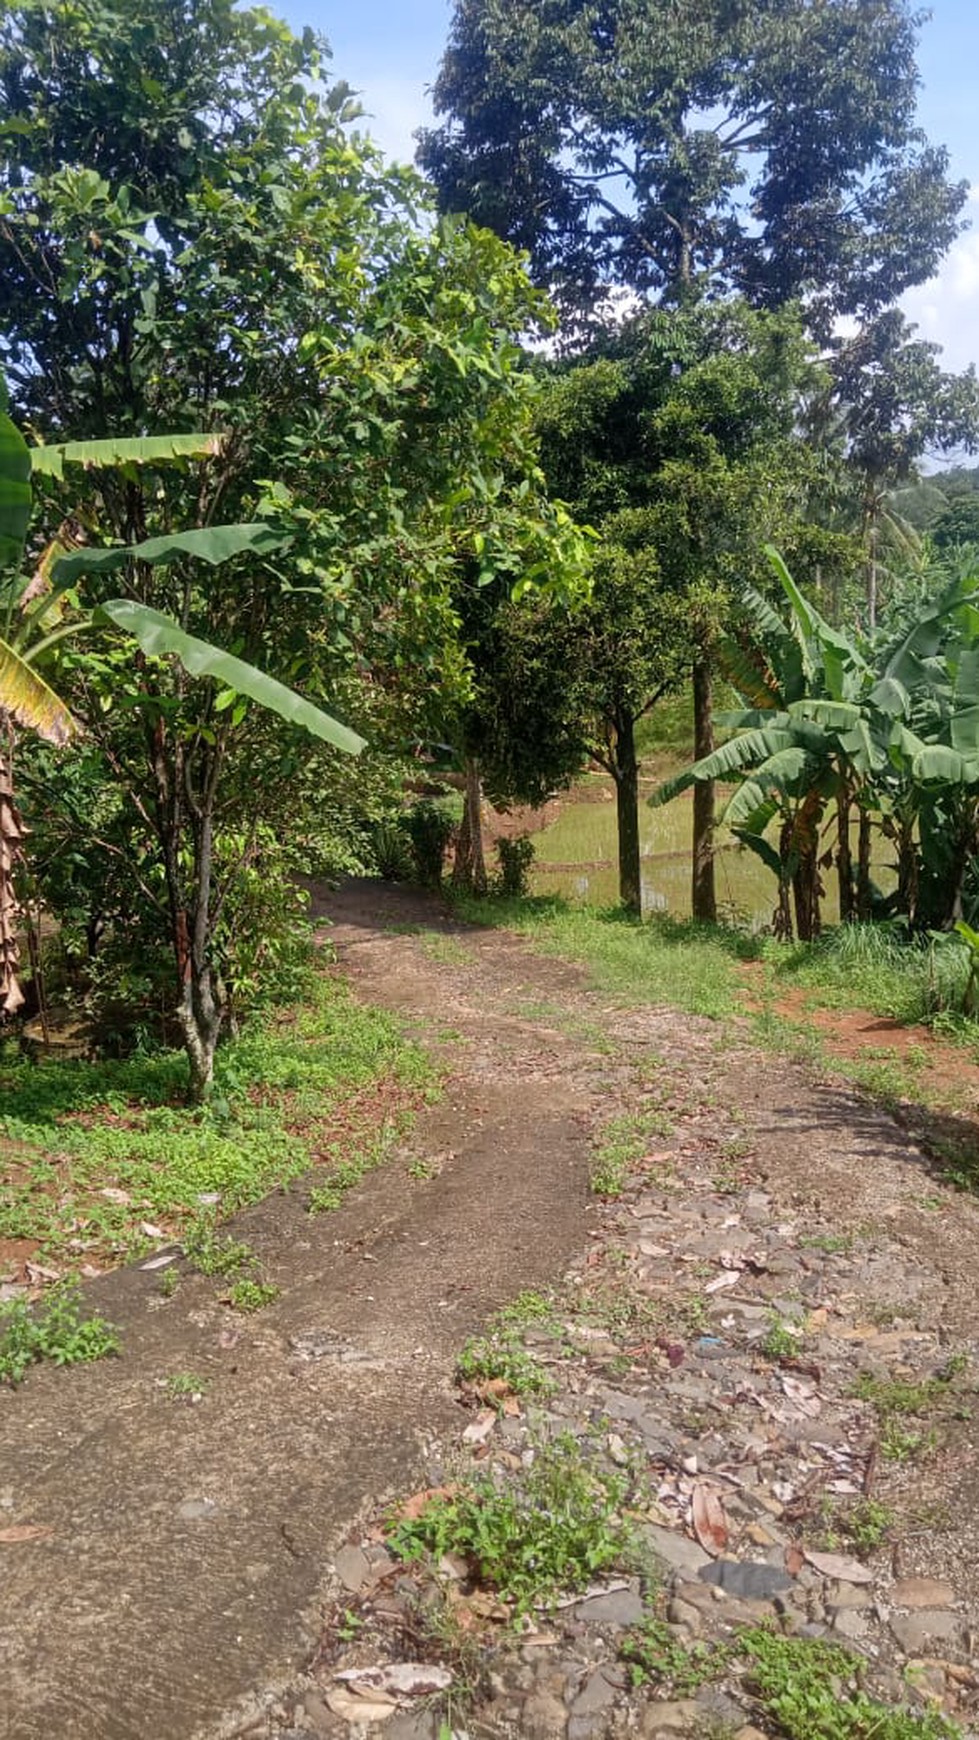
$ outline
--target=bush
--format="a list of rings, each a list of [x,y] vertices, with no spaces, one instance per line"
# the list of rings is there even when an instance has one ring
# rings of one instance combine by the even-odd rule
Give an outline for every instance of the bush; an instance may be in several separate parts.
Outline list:
[[[412,806],[405,819],[405,825],[410,842],[416,878],[424,887],[437,888],[441,886],[446,852],[456,830],[454,820],[443,804],[424,798]]]
[[[535,856],[535,847],[528,834],[522,834],[512,839],[500,838],[496,845],[499,868],[496,891],[505,897],[524,898],[530,893],[530,872]]]

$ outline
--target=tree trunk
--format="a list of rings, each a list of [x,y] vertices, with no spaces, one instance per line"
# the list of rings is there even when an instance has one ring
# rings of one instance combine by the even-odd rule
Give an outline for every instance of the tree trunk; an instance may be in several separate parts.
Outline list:
[[[793,822],[793,854],[796,867],[792,877],[796,912],[796,932],[800,941],[812,941],[821,929],[820,899],[822,891],[819,873],[819,854],[820,830],[824,804],[819,792],[811,791],[804,800]]]
[[[773,929],[776,939],[784,941],[793,941],[793,928],[791,898],[791,877],[788,869],[792,848],[793,824],[790,819],[782,823],[779,838],[779,859],[780,867],[778,889],[778,901],[773,917]]]
[[[713,781],[696,782],[693,791],[692,912],[695,919],[715,924],[717,915],[714,858],[715,786]],[[711,669],[708,659],[702,655],[693,665],[694,733],[694,759],[699,760],[713,752],[714,746],[712,707]]]
[[[641,862],[638,806],[639,800],[639,774],[635,743],[634,719],[631,714],[622,714],[617,718],[613,774],[616,790],[619,881],[620,901],[625,910],[641,917]]]
[[[6,720],[0,719],[0,1018],[14,1014],[25,1003],[18,976],[19,954],[17,935],[20,911],[14,884],[14,869],[21,856],[23,825],[14,801],[13,782],[13,732]]]
[[[836,863],[839,893],[839,914],[841,922],[848,922],[855,916],[855,896],[853,880],[853,865],[850,841],[851,797],[849,789],[845,789],[837,796],[837,840]]]
[[[467,755],[464,761],[465,782],[463,815],[456,844],[452,880],[454,886],[476,895],[485,895],[488,885],[482,831],[482,793],[478,759]]]
[[[869,921],[871,914],[871,848],[872,842],[870,813],[861,807],[859,813],[858,858],[856,909],[857,917],[862,921]]]
[[[912,927],[917,921],[919,898],[919,857],[914,835],[915,816],[899,813],[895,839],[898,869],[898,910],[906,915]]]
[[[867,560],[866,569],[868,625],[871,634],[877,626],[878,601],[878,556],[879,506],[876,499],[871,499],[867,509]]]

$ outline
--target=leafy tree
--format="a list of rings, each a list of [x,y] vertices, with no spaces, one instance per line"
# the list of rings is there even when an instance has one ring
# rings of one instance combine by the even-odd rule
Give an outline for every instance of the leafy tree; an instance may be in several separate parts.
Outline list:
[[[62,745],[78,730],[70,711],[34,668],[37,660],[68,637],[91,626],[88,619],[62,621],[62,597],[85,571],[141,570],[193,557],[213,567],[276,540],[265,525],[218,526],[143,542],[135,547],[68,553],[53,545],[32,580],[21,580],[16,570],[26,535],[31,454],[8,415],[0,416],[0,550],[10,558],[4,577],[7,637],[0,644],[0,836],[0,1011],[10,1015],[24,1000],[17,980],[16,897],[13,877],[23,831],[13,798],[13,727],[25,724],[47,742]],[[230,698],[248,697],[296,725],[356,754],[363,741],[319,709],[244,661],[187,634],[178,624],[135,598],[105,600],[97,616],[131,635],[145,654],[173,658],[185,674],[217,678]],[[174,925],[180,993],[177,1008],[190,1061],[192,1097],[199,1100],[209,1087],[222,1011],[214,990],[211,966],[214,809],[219,763],[215,757],[213,782],[187,794],[193,815],[194,929]],[[194,441],[187,437],[141,444],[77,444],[68,455],[90,465],[114,459],[134,466],[176,445],[189,453]],[[173,919],[179,882],[180,830],[159,826]],[[58,469],[66,457],[65,449],[46,456],[48,469]],[[39,449],[38,471],[46,468]]]
[[[514,256],[492,236],[455,221],[417,225],[424,196],[412,173],[385,169],[368,143],[349,131],[354,112],[345,86],[327,87],[321,43],[229,0],[186,0],[162,7],[147,0],[55,0],[48,8],[10,7],[0,21],[0,320],[14,405],[31,430],[49,441],[154,437],[160,430],[202,431],[214,440],[207,457],[172,466],[89,471],[70,497],[72,538],[92,546],[66,554],[63,569],[119,629],[138,634],[139,659],[112,637],[64,662],[68,699],[84,719],[160,856],[165,921],[182,989],[189,980],[196,1088],[202,1092],[227,1003],[212,951],[236,860],[267,823],[263,788],[243,775],[257,757],[275,784],[294,776],[301,753],[295,735],[270,736],[248,704],[242,662],[311,697],[371,685],[413,695],[427,683],[465,688],[452,586],[461,560],[496,573],[520,524],[541,568],[564,524],[537,489],[531,422],[532,385],[514,335],[534,327],[542,307]],[[213,572],[200,568],[223,519],[254,529]],[[202,662],[197,642],[231,648],[237,663]],[[66,503],[55,479],[50,486],[49,533],[62,520]],[[211,876],[217,860],[229,869],[212,903]],[[186,673],[204,668],[215,680],[192,685]]]
[[[451,35],[433,94],[441,125],[423,134],[419,159],[436,182],[443,208],[467,211],[531,253],[537,281],[553,285],[569,309],[591,309],[611,287],[626,286],[658,301],[706,284],[772,307],[804,294],[812,330],[825,340],[840,315],[874,316],[932,273],[956,234],[966,188],[949,184],[947,153],[926,143],[916,125],[916,42],[920,16],[901,0],[685,0],[680,7],[667,0],[456,0]]]
[[[832,403],[828,409],[828,418],[837,420],[844,439],[847,464],[858,481],[861,528],[865,546],[865,592],[868,627],[874,630],[878,615],[880,549],[885,526],[896,527],[896,490],[914,480],[916,464],[927,451],[974,448],[979,442],[979,384],[972,368],[959,377],[942,371],[937,360],[941,347],[913,339],[913,330],[898,310],[890,309],[866,325],[857,335],[838,344],[833,365]]]
[[[917,607],[909,624],[873,638],[845,634],[829,624],[796,585],[780,556],[770,551],[790,609],[787,622],[757,591],[744,590],[740,635],[721,647],[721,665],[744,706],[725,720],[734,733],[724,745],[660,788],[653,801],[661,804],[698,781],[737,781],[723,820],[779,877],[778,930],[792,935],[789,893],[794,890],[797,934],[807,940],[819,930],[821,828],[829,801],[836,805],[836,851],[841,917],[871,916],[869,821],[875,813],[898,851],[898,887],[891,906],[914,925],[951,927],[962,916],[964,888],[979,849],[979,615],[974,577],[958,575]],[[860,850],[855,889],[849,827],[855,803],[860,817]],[[767,836],[777,821],[777,845]]]
[[[610,771],[616,786],[621,900],[632,910],[640,909],[637,724],[657,699],[694,672],[698,755],[710,750],[710,665],[713,642],[723,626],[730,584],[757,565],[759,544],[799,513],[802,503],[797,449],[792,438],[795,392],[811,367],[792,316],[760,315],[737,304],[673,315],[651,310],[590,355],[557,369],[539,414],[545,472],[569,492],[579,514],[601,533],[592,601],[577,617],[583,734],[590,752]],[[712,861],[713,794],[709,785],[696,793],[693,904],[698,917],[714,916]]]

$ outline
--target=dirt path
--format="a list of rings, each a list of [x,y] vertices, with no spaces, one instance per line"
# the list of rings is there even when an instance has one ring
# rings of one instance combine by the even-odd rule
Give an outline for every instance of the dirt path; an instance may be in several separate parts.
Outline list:
[[[332,917],[340,967],[363,998],[398,1010],[447,1064],[446,1097],[419,1120],[409,1150],[361,1184],[335,1214],[309,1218],[301,1187],[240,1218],[282,1297],[256,1318],[233,1323],[210,1282],[190,1277],[165,1305],[155,1275],[133,1268],[95,1284],[93,1298],[124,1333],[121,1360],[63,1373],[39,1371],[15,1394],[0,1392],[0,1524],[47,1526],[51,1536],[0,1546],[0,1735],[5,1740],[190,1740],[207,1735],[345,1735],[321,1696],[329,1683],[304,1674],[337,1588],[334,1556],[380,1501],[428,1483],[467,1422],[451,1382],[461,1341],[520,1290],[558,1283],[567,1271],[599,1323],[562,1362],[556,1420],[607,1419],[663,1472],[666,1527],[685,1539],[684,1468],[750,1465],[730,1549],[740,1555],[781,1555],[795,1525],[780,1516],[817,1489],[821,1436],[863,1476],[873,1440],[868,1413],[849,1401],[855,1371],[918,1374],[971,1347],[979,1226],[978,1205],[936,1185],[911,1141],[857,1097],[817,1084],[672,1011],[628,1012],[587,991],[577,970],[532,956],[517,938],[453,925],[420,896],[356,883],[317,904]],[[958,1386],[947,1473],[929,1464],[887,1477],[888,1503],[955,1507],[951,1525],[911,1531],[889,1572],[955,1578],[940,1648],[954,1663],[979,1604],[979,1489],[973,1389]],[[623,1678],[604,1672],[615,1645],[576,1618],[577,1634],[538,1670],[522,1665],[476,1733],[582,1739],[612,1731]],[[621,1206],[590,1209],[586,1186],[592,1130],[620,1108],[654,1109],[669,1130],[632,1168]],[[819,1428],[793,1423],[778,1361],[759,1364],[758,1340],[772,1316],[805,1313],[821,1387]],[[160,1381],[184,1370],[210,1380],[204,1403],[180,1408],[165,1399]],[[400,1740],[435,1734],[434,1718],[401,1718]],[[709,1292],[710,1280],[730,1271],[738,1285]]]
[[[430,1180],[410,1180],[403,1159],[374,1174],[333,1215],[308,1216],[302,1188],[270,1200],[235,1223],[283,1293],[273,1307],[241,1322],[216,1301],[214,1283],[189,1275],[174,1301],[161,1302],[158,1275],[131,1267],[91,1286],[92,1301],[122,1330],[123,1358],[65,1372],[38,1370],[18,1392],[0,1391],[0,1528],[28,1523],[52,1530],[49,1537],[0,1546],[0,1734],[7,1740],[182,1740],[213,1720],[261,1677],[285,1673],[305,1659],[311,1634],[304,1628],[332,1549],[364,1505],[411,1484],[427,1438],[459,1417],[449,1378],[461,1341],[514,1292],[554,1281],[585,1234],[588,1118],[599,1095],[592,1060],[580,1042],[497,1009],[489,984],[519,984],[527,997],[558,994],[576,975],[532,960],[505,939],[477,939],[470,1002],[442,991],[439,970],[413,938],[382,927],[431,918],[431,905],[390,890],[354,890],[330,902],[340,960],[361,995],[403,1010],[428,1038],[450,1025],[460,1037],[442,1045],[451,1070],[444,1101],[421,1118],[415,1139],[421,1152],[445,1161]],[[197,1407],[175,1407],[160,1387],[168,1375],[185,1371],[208,1379],[207,1399]]]

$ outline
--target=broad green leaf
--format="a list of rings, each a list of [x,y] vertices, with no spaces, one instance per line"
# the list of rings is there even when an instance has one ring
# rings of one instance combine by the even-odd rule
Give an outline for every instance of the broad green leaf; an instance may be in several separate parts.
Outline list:
[[[29,448],[32,473],[62,478],[65,464],[77,463],[86,468],[155,464],[181,458],[202,458],[214,456],[221,452],[226,438],[223,434],[182,434],[139,438],[125,438],[70,442]]]
[[[890,717],[906,717],[910,706],[910,696],[903,683],[894,675],[886,675],[871,688],[868,698],[871,704],[881,712]]]
[[[723,780],[738,773],[744,768],[762,763],[781,750],[791,747],[793,743],[791,732],[784,729],[769,728],[743,733],[660,786],[647,800],[651,807],[660,807],[695,783],[714,779]]]
[[[860,719],[860,708],[853,703],[822,699],[814,697],[791,702],[787,710],[791,717],[812,722],[837,730],[848,730]]]
[[[757,768],[732,797],[724,811],[724,822],[732,829],[743,826],[773,791],[792,796],[808,785],[812,767],[812,761],[806,750],[799,746],[792,746],[780,750]]]
[[[165,565],[188,557],[215,566],[241,554],[265,554],[281,547],[286,540],[265,522],[215,526],[193,531],[159,536],[135,545],[80,549],[58,559],[52,566],[52,580],[57,585],[71,584],[83,574],[112,572],[134,560],[153,565]]]
[[[979,704],[954,712],[951,718],[951,739],[953,748],[965,755],[979,754]]]
[[[8,568],[20,564],[30,516],[32,500],[29,450],[16,424],[3,410],[0,414],[0,568]]]
[[[970,783],[965,759],[958,751],[947,746],[926,744],[914,757],[912,771],[914,778],[923,782],[939,782],[955,786]]]
[[[275,679],[238,658],[188,634],[166,616],[133,600],[112,600],[101,606],[101,613],[120,628],[134,637],[146,655],[162,657],[175,656],[189,673],[196,677],[209,677],[279,715],[287,721],[351,754],[358,755],[365,746],[364,739]]]
[[[7,713],[19,724],[36,732],[47,741],[57,745],[65,743],[77,730],[76,723],[67,707],[29,664],[6,641],[0,640],[0,713]]]

